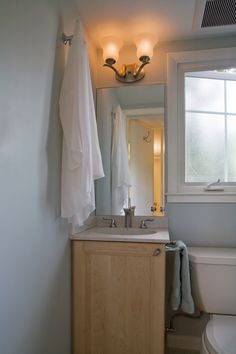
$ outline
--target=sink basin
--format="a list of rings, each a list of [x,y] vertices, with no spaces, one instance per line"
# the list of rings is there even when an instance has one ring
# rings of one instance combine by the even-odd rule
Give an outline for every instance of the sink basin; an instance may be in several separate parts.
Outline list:
[[[108,227],[106,228],[98,227],[97,229],[96,227],[96,232],[104,234],[115,235],[149,235],[156,234],[157,232],[157,230],[151,229],[131,228],[112,228]]]
[[[144,243],[151,242],[149,243],[158,242],[162,242],[164,243],[169,242],[169,234],[168,229],[162,228],[156,229],[146,228],[148,229],[134,228],[129,228],[127,229],[123,227],[112,228],[108,227],[102,227],[96,226],[88,229],[84,231],[78,233],[72,236],[71,239],[76,240],[106,241],[131,242],[146,242]]]

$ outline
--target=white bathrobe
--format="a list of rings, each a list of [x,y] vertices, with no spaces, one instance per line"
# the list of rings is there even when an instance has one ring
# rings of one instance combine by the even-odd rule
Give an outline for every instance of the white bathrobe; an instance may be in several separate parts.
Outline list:
[[[117,106],[115,113],[115,118],[113,128],[112,156],[111,158],[112,174],[112,215],[119,215],[123,214],[123,208],[128,206],[128,189],[131,185],[130,172],[129,173],[128,156],[126,136],[125,121],[125,116],[120,106]]]
[[[81,23],[77,20],[71,47],[69,51],[68,59],[64,75],[59,103],[60,107],[60,116],[64,134],[63,143],[62,170],[61,197],[61,216],[69,218],[69,220],[74,226],[83,224],[95,207],[94,180],[104,176],[100,149],[98,139],[94,105],[89,65],[88,59],[87,46],[83,34]]]

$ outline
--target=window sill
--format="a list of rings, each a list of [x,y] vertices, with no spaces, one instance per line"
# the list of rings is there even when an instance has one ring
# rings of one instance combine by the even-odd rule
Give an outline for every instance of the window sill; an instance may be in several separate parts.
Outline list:
[[[166,193],[167,201],[169,203],[236,203],[236,193],[230,192],[213,192],[209,191],[211,192],[193,193]]]

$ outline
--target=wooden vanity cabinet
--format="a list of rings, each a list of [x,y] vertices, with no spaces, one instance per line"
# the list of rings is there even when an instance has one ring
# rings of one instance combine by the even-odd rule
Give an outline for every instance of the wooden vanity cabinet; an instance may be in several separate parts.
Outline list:
[[[164,302],[165,280],[165,253],[164,244],[150,243],[138,243],[91,241],[74,240],[72,244],[72,337],[73,354],[164,354]]]

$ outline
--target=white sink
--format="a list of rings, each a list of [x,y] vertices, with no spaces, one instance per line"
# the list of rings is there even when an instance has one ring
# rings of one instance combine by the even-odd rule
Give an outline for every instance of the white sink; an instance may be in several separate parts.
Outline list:
[[[157,233],[157,230],[153,229],[149,229],[133,228],[112,228],[108,227],[104,228],[100,227],[96,227],[96,232],[103,234],[116,235],[134,235],[132,236],[141,235],[152,235]]]
[[[72,240],[84,240],[107,241],[130,242],[149,242],[153,243],[154,242],[165,243],[169,242],[169,234],[168,229],[152,229],[128,228],[128,229],[121,227],[117,228],[103,227],[98,227],[96,226],[83,231],[76,234],[71,237]]]

